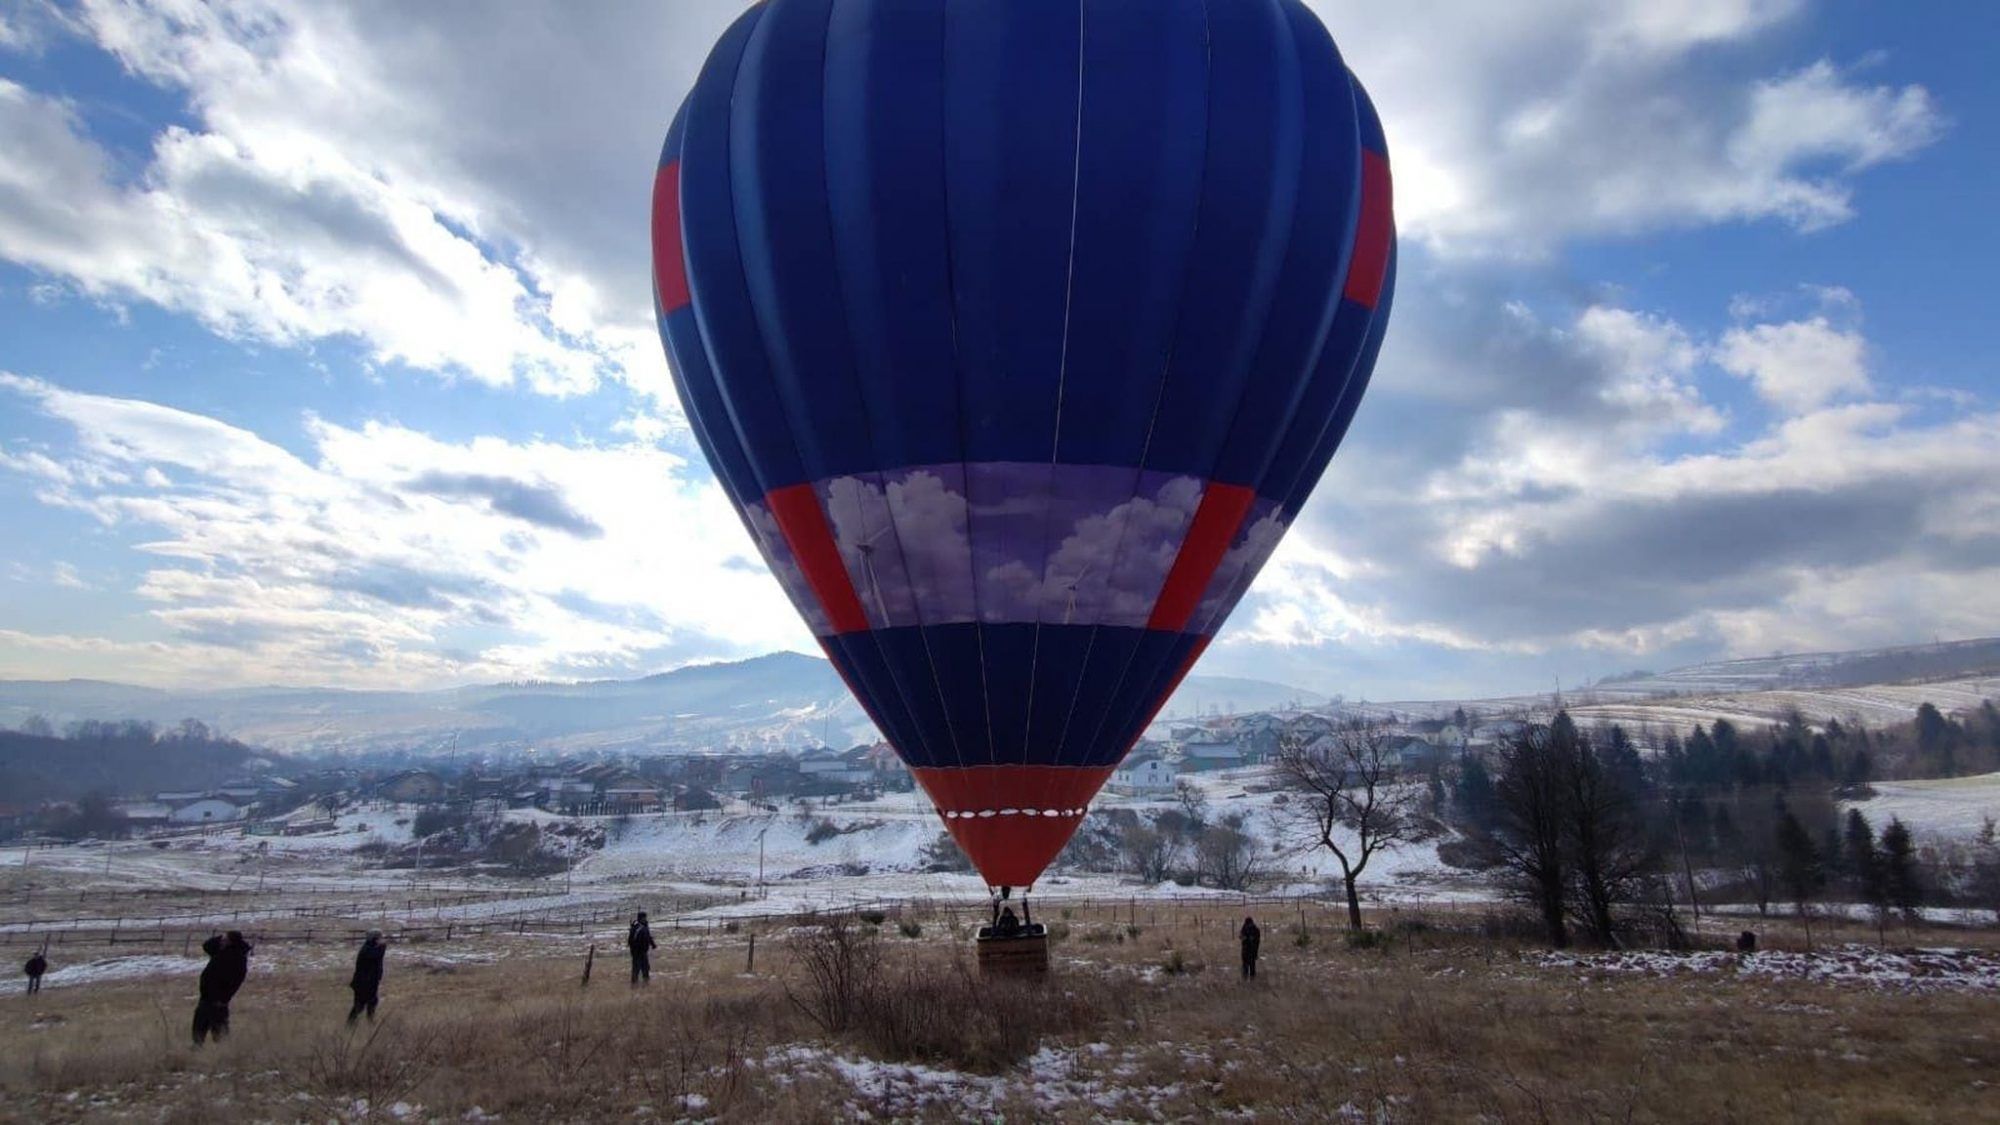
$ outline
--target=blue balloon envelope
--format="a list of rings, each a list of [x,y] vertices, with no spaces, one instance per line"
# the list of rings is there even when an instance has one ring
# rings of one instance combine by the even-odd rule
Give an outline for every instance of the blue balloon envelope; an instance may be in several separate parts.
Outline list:
[[[1387,150],[1376,113],[1320,22],[1297,0],[772,0],[749,9],[718,41],[669,131],[656,179],[652,211],[656,309],[673,373],[696,437],[768,564],[874,722],[901,755],[989,885],[1031,886],[1250,585],[1340,444],[1369,380],[1390,312],[1396,253]]]

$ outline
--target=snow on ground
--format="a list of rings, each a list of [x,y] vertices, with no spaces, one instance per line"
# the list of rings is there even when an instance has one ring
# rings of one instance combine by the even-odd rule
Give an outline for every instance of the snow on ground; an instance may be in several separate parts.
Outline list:
[[[1524,959],[1533,966],[1598,974],[1670,977],[1686,974],[1732,974],[1741,979],[1810,981],[1912,991],[1963,991],[2000,993],[2000,955],[1984,951],[1943,948],[1890,951],[1856,944],[1815,952],[1768,951],[1759,953],[1630,951],[1595,954],[1535,953]]]
[[[568,874],[538,883],[452,871],[388,869],[355,852],[368,844],[407,845],[418,808],[406,805],[371,806],[342,813],[330,832],[298,837],[248,836],[236,830],[164,840],[38,849],[25,857],[35,883],[59,873],[67,891],[182,888],[192,892],[266,892],[276,896],[255,905],[273,918],[327,895],[416,900],[425,909],[406,911],[398,901],[383,910],[427,922],[561,914],[657,893],[722,900],[691,914],[716,918],[838,909],[914,899],[978,905],[987,891],[975,873],[925,873],[926,851],[945,837],[943,824],[922,793],[899,793],[856,802],[767,807],[735,800],[725,810],[572,820],[536,810],[509,811],[507,819],[589,824],[604,829],[604,850],[584,853]],[[1236,817],[1256,840],[1266,878],[1295,894],[1323,893],[1339,875],[1338,863],[1323,849],[1301,847],[1286,825],[1266,769],[1250,768],[1193,776],[1213,823]],[[1363,895],[1370,901],[1404,902],[1486,897],[1476,880],[1439,863],[1434,840],[1379,853],[1363,877]],[[1039,901],[1230,897],[1230,893],[1166,882],[1143,887],[1118,874],[1055,871],[1035,887]],[[79,898],[74,906],[37,897],[30,917],[131,913],[172,914],[184,925],[252,917],[235,902],[175,910],[167,904],[117,908]],[[1178,807],[1176,800],[1105,794],[1094,804],[1094,825],[1123,809],[1148,818]],[[509,899],[432,908],[422,900],[459,893],[511,892]],[[523,900],[518,892],[545,888],[548,895]]]
[[[2000,677],[1982,676],[1914,684],[1871,685],[1862,687],[1751,691],[1572,704],[1570,711],[1579,722],[1618,722],[1633,726],[1650,724],[1683,731],[1724,718],[1742,727],[1760,727],[1780,723],[1795,709],[1811,724],[1822,725],[1832,719],[1878,728],[1912,720],[1921,704],[1929,701],[1947,714],[1974,709],[1987,699],[2000,699]]]
[[[941,1112],[960,1117],[998,1115],[1011,1103],[1025,1102],[1045,1115],[1076,1106],[1091,1106],[1099,1117],[1114,1119],[1156,1118],[1170,1102],[1202,1089],[1205,1084],[1186,1075],[1237,1065],[1232,1061],[1218,1064],[1208,1048],[1164,1043],[1115,1048],[1103,1042],[1077,1048],[1045,1046],[1007,1074],[987,1076],[916,1064],[884,1062],[845,1055],[814,1046],[796,1045],[774,1049],[757,1063],[783,1085],[810,1076],[833,1080],[852,1093],[839,1107],[839,1116],[856,1120],[878,1115],[897,1120]],[[1150,1054],[1163,1051],[1178,1053],[1182,1079],[1165,1085],[1145,1083],[1139,1077]],[[1235,1054],[1236,1042],[1229,1038],[1211,1046],[1224,1054]]]
[[[941,823],[932,812],[912,810],[838,806],[831,809],[740,812],[667,813],[608,824],[605,849],[577,865],[577,876],[596,880],[662,878],[740,885],[756,883],[761,865],[766,882],[834,877],[844,873],[916,871],[923,867],[922,851],[940,835]]]
[[[331,850],[350,850],[371,842],[399,846],[413,841],[413,822],[419,810],[413,805],[391,804],[367,806],[337,813],[332,831],[309,835],[238,837],[271,852],[307,852]]]
[[[103,958],[77,964],[58,965],[46,973],[43,979],[43,989],[93,984],[119,980],[181,976],[193,976],[204,963],[202,959],[168,955],[139,955]],[[24,993],[26,988],[25,978],[13,977],[0,982],[0,993]]]
[[[1868,800],[1845,803],[1845,808],[1859,808],[1879,831],[1893,816],[1901,819],[1919,837],[1938,839],[1967,839],[1979,834],[1987,817],[2000,821],[2000,772],[1970,777],[1874,784],[1876,795]]]

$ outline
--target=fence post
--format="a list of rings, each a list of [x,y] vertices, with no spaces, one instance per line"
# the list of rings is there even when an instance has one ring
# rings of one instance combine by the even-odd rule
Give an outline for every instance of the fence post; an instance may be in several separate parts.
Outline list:
[[[754,974],[754,966],[756,935],[753,929],[748,936],[748,953],[746,965],[746,974]]]

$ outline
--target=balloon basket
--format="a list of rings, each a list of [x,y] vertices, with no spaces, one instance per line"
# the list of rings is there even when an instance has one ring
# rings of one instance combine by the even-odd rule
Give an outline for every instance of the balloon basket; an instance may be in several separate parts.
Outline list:
[[[1041,977],[1048,973],[1050,965],[1048,936],[1046,926],[1041,924],[1026,924],[1016,933],[1002,934],[993,926],[981,927],[976,938],[976,951],[978,967],[982,976],[1003,977]]]

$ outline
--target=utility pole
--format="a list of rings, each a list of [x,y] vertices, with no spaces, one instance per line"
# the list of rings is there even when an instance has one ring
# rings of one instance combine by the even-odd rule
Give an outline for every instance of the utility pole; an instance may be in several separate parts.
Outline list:
[[[758,831],[757,837],[759,848],[758,887],[760,900],[766,897],[764,874],[764,859],[765,837],[768,830],[768,825]]]
[[[1695,925],[1698,931],[1701,922],[1700,907],[1697,889],[1690,862],[1683,828],[1681,802],[1677,795],[1671,798],[1674,802],[1673,815],[1678,843],[1681,855]]]

